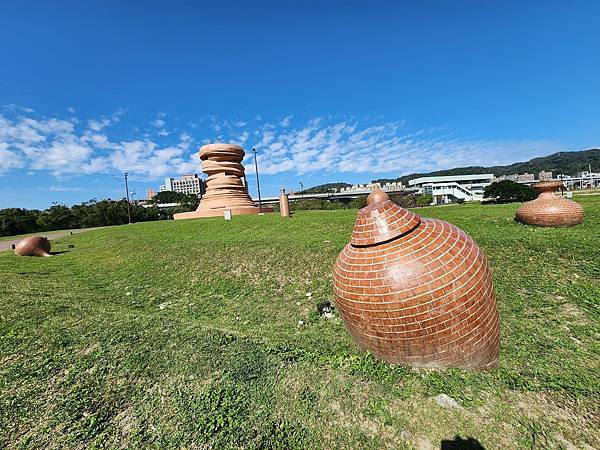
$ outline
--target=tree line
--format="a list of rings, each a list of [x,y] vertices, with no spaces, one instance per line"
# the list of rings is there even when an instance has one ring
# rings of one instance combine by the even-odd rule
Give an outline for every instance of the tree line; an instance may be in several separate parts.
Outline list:
[[[30,210],[19,208],[0,209],[0,236],[6,236],[56,230],[118,225],[127,224],[129,220],[127,204],[127,200],[113,200],[109,199],[98,201],[94,199],[69,207],[64,205],[56,204],[45,210]],[[148,202],[150,206],[144,207],[135,203],[130,203],[129,208],[132,222],[139,222],[171,219],[174,213],[195,210],[199,201],[196,195],[179,194],[174,192],[161,192]],[[157,205],[163,203],[179,203],[176,207],[159,209]]]
[[[97,201],[93,199],[70,207],[64,205],[56,204],[45,210],[30,210],[18,208],[9,208],[0,210],[0,236],[7,236],[45,231],[128,224],[127,200],[105,200]],[[197,196],[168,191],[159,193],[149,202],[149,208],[133,203],[129,204],[132,222],[139,222],[171,219],[175,213],[195,210],[200,202]],[[489,186],[485,189],[485,197],[499,203],[528,201],[536,197],[536,193],[531,187],[509,181],[503,181]],[[367,205],[367,196],[363,195],[346,203],[339,201],[330,201],[326,199],[308,199],[290,203],[291,211],[308,210],[357,209]],[[432,202],[432,195],[402,194],[390,194],[390,199],[404,208],[426,206]],[[177,203],[176,207],[159,209],[158,204],[168,204]]]

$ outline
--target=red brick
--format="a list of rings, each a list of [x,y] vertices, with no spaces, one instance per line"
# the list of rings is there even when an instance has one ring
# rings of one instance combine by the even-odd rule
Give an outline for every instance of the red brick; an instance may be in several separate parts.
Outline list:
[[[394,204],[384,195],[378,195],[383,200],[374,202],[371,197],[369,206],[360,210],[351,241],[342,251],[334,268],[334,290],[338,307],[347,328],[358,346],[389,362],[421,367],[459,367],[469,369],[484,369],[497,367],[499,351],[499,319],[490,269],[485,255],[468,235],[453,225],[439,220],[422,218]]]

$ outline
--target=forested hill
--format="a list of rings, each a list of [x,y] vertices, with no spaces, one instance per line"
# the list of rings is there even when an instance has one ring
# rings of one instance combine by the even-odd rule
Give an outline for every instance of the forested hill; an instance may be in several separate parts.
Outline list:
[[[302,192],[306,194],[310,194],[330,192],[333,188],[338,190],[344,187],[351,187],[352,184],[341,182],[334,183],[329,183],[320,185],[306,189]]]
[[[377,179],[372,181],[382,183],[401,181],[401,182],[407,185],[408,180],[424,176],[439,176],[482,173],[492,173],[498,176],[525,172],[532,173],[537,175],[540,171],[552,171],[554,175],[561,174],[573,175],[584,170],[588,170],[590,163],[594,172],[600,170],[600,149],[591,149],[583,151],[560,152],[546,156],[532,159],[528,161],[514,163],[509,165],[488,167],[478,166],[472,166],[456,168],[425,173],[415,173],[392,179]],[[310,188],[304,192],[328,192],[331,188],[341,186],[350,186],[346,183],[329,183]]]

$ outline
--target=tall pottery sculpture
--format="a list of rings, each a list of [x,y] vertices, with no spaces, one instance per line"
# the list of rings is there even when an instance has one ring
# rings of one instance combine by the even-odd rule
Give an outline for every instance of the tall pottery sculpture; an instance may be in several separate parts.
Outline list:
[[[241,163],[245,154],[242,147],[234,144],[216,143],[205,145],[200,148],[199,156],[202,161],[202,171],[208,175],[206,191],[196,211],[177,214],[173,215],[175,219],[181,219],[222,216],[227,209],[234,215],[255,214],[262,212],[272,212],[274,208],[266,208],[258,209],[248,194],[247,187],[242,180],[245,176],[244,168]]]

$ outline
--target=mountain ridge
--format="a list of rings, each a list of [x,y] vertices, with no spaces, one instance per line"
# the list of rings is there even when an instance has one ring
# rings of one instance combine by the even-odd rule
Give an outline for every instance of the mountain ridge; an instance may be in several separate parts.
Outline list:
[[[527,161],[517,162],[508,165],[492,166],[487,167],[481,166],[467,166],[422,173],[413,173],[394,178],[380,178],[371,181],[381,183],[381,184],[400,181],[406,185],[408,180],[425,176],[441,176],[482,173],[492,173],[497,176],[528,172],[536,175],[541,171],[552,171],[554,176],[560,174],[571,175],[588,169],[589,164],[596,169],[600,168],[600,149],[594,148],[588,150],[564,152],[558,152],[550,155],[534,158]],[[333,182],[312,187],[303,191],[307,193],[328,192],[331,188],[348,187],[352,184],[340,182]]]

